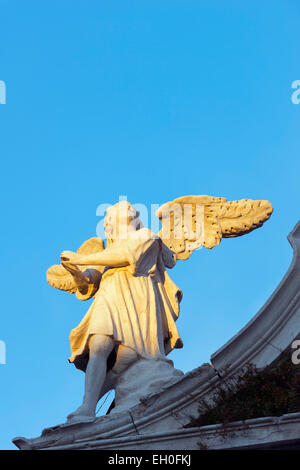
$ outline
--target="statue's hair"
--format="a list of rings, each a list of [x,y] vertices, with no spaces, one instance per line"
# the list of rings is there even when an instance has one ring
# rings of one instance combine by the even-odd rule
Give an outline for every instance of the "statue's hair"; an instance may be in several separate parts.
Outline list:
[[[105,234],[108,242],[112,243],[117,237],[118,229],[126,224],[126,226],[131,225],[134,221],[135,229],[138,230],[143,227],[143,224],[139,217],[139,212],[127,201],[122,201],[106,209],[106,215],[104,221],[105,230]]]

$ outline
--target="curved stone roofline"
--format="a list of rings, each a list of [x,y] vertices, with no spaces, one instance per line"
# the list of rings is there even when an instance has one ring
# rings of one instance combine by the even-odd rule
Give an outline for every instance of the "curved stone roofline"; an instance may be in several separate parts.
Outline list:
[[[293,258],[289,269],[276,289],[256,315],[231,339],[211,356],[211,361],[216,370],[228,368],[233,371],[238,369],[248,362],[250,362],[260,368],[272,363],[279,355],[283,351],[287,348],[300,332],[300,220],[288,236],[288,239],[293,249]]]
[[[279,417],[265,417],[229,423],[226,427],[226,431],[220,424],[180,429],[169,429],[162,432],[156,432],[110,437],[90,435],[88,439],[70,439],[67,443],[59,440],[54,441],[51,450],[145,450],[184,450],[219,449],[259,449],[264,448],[291,449],[300,448],[299,434],[300,430],[300,413],[284,414]],[[15,445],[28,450],[35,447],[21,445],[15,441]],[[39,449],[47,450],[46,443],[40,443]]]

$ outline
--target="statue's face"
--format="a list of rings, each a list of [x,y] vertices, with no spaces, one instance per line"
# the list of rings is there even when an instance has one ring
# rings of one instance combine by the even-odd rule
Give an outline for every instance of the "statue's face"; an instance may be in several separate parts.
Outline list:
[[[105,233],[106,237],[112,241],[119,239],[126,239],[129,231],[136,230],[140,225],[140,221],[138,217],[138,213],[130,203],[126,201],[122,201],[107,209],[104,223],[105,229]]]

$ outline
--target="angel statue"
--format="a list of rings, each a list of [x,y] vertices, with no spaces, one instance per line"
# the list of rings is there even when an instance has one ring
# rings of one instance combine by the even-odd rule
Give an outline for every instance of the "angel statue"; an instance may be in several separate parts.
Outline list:
[[[185,196],[163,205],[156,211],[163,227],[158,235],[144,227],[135,208],[127,201],[120,202],[107,210],[104,222],[106,241],[106,247],[101,239],[95,237],[86,241],[77,252],[63,251],[61,255],[61,264],[53,266],[47,270],[47,280],[51,286],[75,294],[81,300],[94,299],[89,309],[78,326],[70,332],[71,356],[68,360],[85,373],[85,391],[82,405],[67,417],[69,421],[94,419],[97,402],[108,390],[119,387],[119,402],[129,389],[133,395],[145,389],[145,382],[154,383],[159,374],[154,367],[173,364],[166,356],[175,348],[182,348],[183,344],[176,326],[182,293],[169,277],[166,268],[173,268],[178,260],[188,259],[192,252],[202,246],[211,249],[220,243],[221,239],[241,236],[261,226],[271,215],[272,207],[269,201],[257,201],[246,199],[228,202],[225,198],[206,196]],[[150,369],[152,373],[149,380],[144,376]],[[175,376],[184,373],[173,368]]]

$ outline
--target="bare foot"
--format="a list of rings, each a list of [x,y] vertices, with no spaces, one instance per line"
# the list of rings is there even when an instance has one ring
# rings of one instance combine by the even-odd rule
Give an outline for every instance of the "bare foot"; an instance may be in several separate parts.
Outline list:
[[[67,421],[84,421],[88,420],[89,421],[96,418],[95,413],[94,411],[93,411],[85,405],[81,405],[79,408],[67,416]]]

